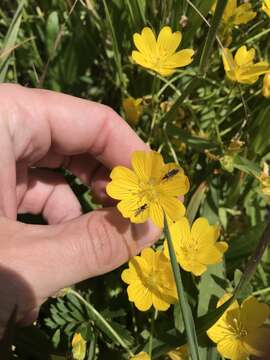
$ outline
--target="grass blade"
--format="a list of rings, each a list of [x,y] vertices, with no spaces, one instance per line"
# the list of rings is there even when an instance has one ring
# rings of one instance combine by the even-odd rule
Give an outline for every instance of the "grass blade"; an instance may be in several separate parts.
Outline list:
[[[191,357],[192,360],[199,360],[198,343],[196,333],[195,326],[192,314],[191,309],[187,300],[182,280],[180,268],[177,261],[169,229],[167,219],[164,212],[164,233],[167,240],[170,257],[177,289],[178,296],[182,313],[183,318],[186,332],[187,341]]]
[[[205,44],[202,53],[199,65],[199,72],[203,75],[205,74],[209,65],[209,59],[217,33],[219,26],[221,22],[223,13],[227,4],[227,0],[223,1],[218,1],[217,4],[210,28],[209,28]]]
[[[118,74],[120,84],[119,85],[121,90],[125,90],[125,82],[123,74],[121,59],[121,55],[120,54],[117,40],[112,21],[110,13],[107,4],[106,0],[103,0],[103,4],[105,11],[107,21],[109,29],[111,33],[112,41],[112,45],[114,54],[115,62]]]
[[[10,60],[10,55],[15,46],[21,22],[23,7],[24,9],[24,1],[21,1],[14,16],[10,25],[4,41],[4,44],[0,54],[0,82],[4,82],[6,77],[7,72]]]
[[[204,195],[207,188],[207,184],[206,182],[202,182],[198,187],[192,197],[189,203],[187,208],[186,215],[190,223],[191,224],[192,224],[194,220],[199,208]]]

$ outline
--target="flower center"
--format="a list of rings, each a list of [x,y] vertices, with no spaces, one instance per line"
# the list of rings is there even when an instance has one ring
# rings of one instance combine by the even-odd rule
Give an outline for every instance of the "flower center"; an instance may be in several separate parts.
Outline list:
[[[159,193],[157,190],[157,180],[153,178],[150,178],[148,182],[140,182],[139,186],[140,188],[138,195],[141,198],[146,198],[146,202],[149,203],[154,202],[159,197]]]
[[[240,339],[247,336],[248,334],[247,330],[245,328],[239,319],[235,318],[233,318],[233,323],[232,330],[234,334],[237,339]]]
[[[156,289],[158,286],[160,281],[160,277],[158,273],[156,272],[158,271],[152,270],[149,274],[147,278],[147,287],[151,289]]]

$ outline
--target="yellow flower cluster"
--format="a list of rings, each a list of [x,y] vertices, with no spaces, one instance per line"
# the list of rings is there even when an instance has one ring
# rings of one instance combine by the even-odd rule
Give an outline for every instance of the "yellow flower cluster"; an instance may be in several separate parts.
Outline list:
[[[251,355],[261,357],[269,354],[269,350],[270,328],[262,325],[268,317],[270,312],[267,304],[259,303],[255,297],[252,296],[245,299],[241,305],[236,301],[233,302],[220,318],[207,332],[208,335],[213,342],[217,343],[217,349],[221,355],[227,359],[236,360],[246,360]],[[232,296],[229,294],[225,294],[218,302],[217,306],[220,306]]]
[[[132,156],[131,162],[133,171],[120,165],[113,169],[110,176],[112,180],[107,186],[107,193],[115,199],[120,200],[117,206],[122,215],[129,218],[133,222],[138,223],[145,222],[149,217],[158,227],[163,227],[164,212],[169,220],[169,227],[178,262],[182,268],[198,276],[207,270],[207,265],[221,262],[224,253],[228,247],[225,242],[217,242],[219,231],[216,226],[211,226],[205,218],[200,218],[195,221],[191,228],[188,221],[184,216],[185,212],[185,207],[179,199],[179,195],[184,195],[189,189],[189,182],[182,168],[174,163],[164,164],[162,157],[159,153],[152,151],[145,152],[137,151]],[[143,250],[140,256],[133,257],[129,263],[129,268],[123,271],[122,280],[128,284],[128,297],[140,311],[146,311],[153,305],[155,309],[163,311],[167,310],[171,304],[177,302],[177,294],[166,242],[163,251],[155,251],[150,248]]]

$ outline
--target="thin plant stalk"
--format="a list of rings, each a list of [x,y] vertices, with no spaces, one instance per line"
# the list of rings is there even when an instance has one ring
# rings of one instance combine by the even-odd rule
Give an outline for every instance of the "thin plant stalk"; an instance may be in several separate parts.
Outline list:
[[[199,352],[198,348],[199,348],[196,334],[195,325],[190,306],[187,300],[185,291],[182,280],[181,273],[176,257],[171,236],[168,225],[166,214],[164,212],[164,233],[167,240],[170,257],[172,267],[176,285],[179,302],[185,327],[186,334],[188,346],[190,354],[192,360],[199,360]]]

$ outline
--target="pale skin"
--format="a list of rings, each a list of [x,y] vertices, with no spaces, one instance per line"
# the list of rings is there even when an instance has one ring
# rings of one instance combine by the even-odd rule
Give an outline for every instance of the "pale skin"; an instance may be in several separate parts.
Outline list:
[[[0,339],[3,334],[8,319],[17,304],[17,323],[28,324],[36,319],[40,305],[59,290],[83,280],[111,271],[127,261],[131,257],[156,241],[161,233],[149,222],[142,224],[132,224],[121,216],[114,206],[83,215],[78,200],[62,176],[49,169],[65,167],[89,186],[96,199],[105,205],[112,205],[105,192],[109,171],[116,165],[130,166],[131,153],[136,150],[148,150],[146,146],[126,123],[111,109],[103,105],[70,96],[43,90],[29,89],[17,85],[3,84],[0,87],[0,164],[1,168],[0,175]],[[17,213],[42,214],[49,225],[30,225],[16,221]]]

